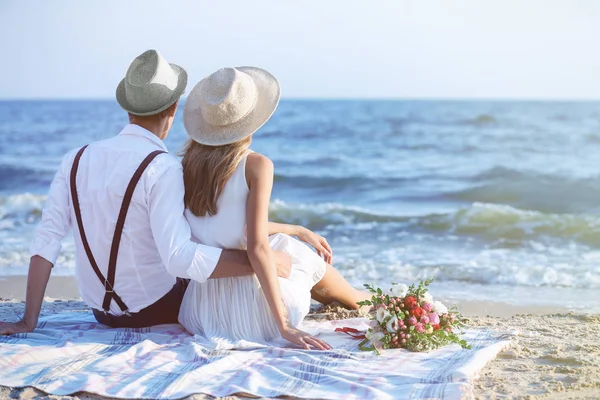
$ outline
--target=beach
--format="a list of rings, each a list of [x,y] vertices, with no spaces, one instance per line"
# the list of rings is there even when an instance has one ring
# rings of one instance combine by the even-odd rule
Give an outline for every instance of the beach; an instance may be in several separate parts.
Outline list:
[[[505,330],[519,330],[518,335],[510,348],[504,351],[484,368],[475,383],[475,397],[481,399],[600,399],[600,345],[597,340],[600,329],[600,315],[571,313],[566,309],[549,309],[544,307],[520,306],[490,302],[458,301],[458,305],[467,319],[468,326]],[[83,311],[88,308],[79,300],[75,280],[70,277],[52,277],[49,283],[43,314],[65,311]],[[13,318],[24,310],[25,279],[21,277],[0,278],[0,292],[4,298],[0,301],[0,319]],[[31,388],[17,389],[1,387],[0,398],[33,399],[40,395],[39,391]],[[355,312],[330,307],[309,318],[333,318],[356,317]],[[100,396],[79,393],[72,396],[50,396],[51,399],[100,399]],[[195,394],[189,399],[204,399],[213,397]],[[231,399],[244,397],[235,396]]]

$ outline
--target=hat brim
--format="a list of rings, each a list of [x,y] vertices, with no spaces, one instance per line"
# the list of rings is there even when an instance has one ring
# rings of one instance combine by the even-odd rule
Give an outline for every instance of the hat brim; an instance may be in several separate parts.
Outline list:
[[[249,75],[253,80],[257,89],[257,99],[254,109],[243,118],[231,124],[224,126],[218,126],[210,124],[203,118],[201,110],[192,107],[201,103],[193,100],[193,96],[198,96],[201,92],[200,88],[204,81],[200,81],[188,95],[184,108],[184,114],[183,118],[186,131],[191,139],[199,143],[210,146],[220,146],[237,142],[253,134],[269,120],[277,107],[281,96],[280,86],[276,78],[268,72],[262,69],[254,67],[236,67],[236,69]]]
[[[116,90],[116,98],[120,106],[126,111],[132,114],[140,116],[149,116],[157,114],[165,110],[175,103],[183,94],[187,85],[188,76],[186,71],[181,67],[175,64],[169,64],[178,76],[178,81],[177,86],[173,91],[172,95],[169,100],[152,110],[137,108],[128,102],[125,93],[125,79],[121,80]]]

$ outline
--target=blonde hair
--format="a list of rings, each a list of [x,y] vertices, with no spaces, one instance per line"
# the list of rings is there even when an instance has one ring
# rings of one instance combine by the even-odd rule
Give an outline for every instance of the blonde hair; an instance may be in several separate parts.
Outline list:
[[[209,146],[198,143],[190,139],[184,147],[182,160],[185,190],[184,201],[186,207],[196,216],[217,215],[217,201],[227,181],[231,176],[242,159],[250,145],[252,136],[249,136],[239,141],[231,144],[220,146]]]

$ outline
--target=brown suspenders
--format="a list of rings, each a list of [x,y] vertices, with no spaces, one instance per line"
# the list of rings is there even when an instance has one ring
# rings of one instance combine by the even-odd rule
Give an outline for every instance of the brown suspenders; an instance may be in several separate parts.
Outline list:
[[[70,176],[70,181],[72,202],[83,246],[92,268],[105,289],[105,296],[103,302],[103,310],[105,314],[109,312],[111,300],[114,300],[124,314],[130,315],[128,308],[117,293],[114,290],[115,274],[119,247],[126,217],[134,190],[143,173],[153,159],[164,151],[158,150],[151,153],[146,157],[135,172],[126,190],[116,224],[110,253],[107,278],[104,277],[97,264],[90,248],[83,226],[76,184],[76,178],[81,156],[87,147],[87,145],[79,150],[75,157]]]

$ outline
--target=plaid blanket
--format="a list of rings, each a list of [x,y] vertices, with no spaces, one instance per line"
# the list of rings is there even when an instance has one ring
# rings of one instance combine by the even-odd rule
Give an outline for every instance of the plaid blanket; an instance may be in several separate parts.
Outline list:
[[[163,325],[158,327],[137,329],[111,329],[97,324],[90,312],[65,312],[43,317],[34,333],[0,337],[0,385],[14,387],[32,386],[51,394],[62,395],[83,391],[111,397],[128,398],[178,399],[196,393],[224,396],[236,393],[263,397],[292,396],[300,398],[341,399],[472,399],[473,382],[481,368],[510,343],[511,335],[482,329],[467,331],[465,336],[473,345],[471,351],[449,346],[430,353],[412,353],[402,350],[386,350],[380,356],[357,350],[357,340],[333,330],[337,327],[347,326],[366,330],[366,320],[360,319],[320,322],[306,321],[305,329],[318,334],[336,348],[332,351],[308,351],[295,348],[248,346],[240,350],[207,348],[201,337],[190,336],[180,325]]]

